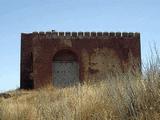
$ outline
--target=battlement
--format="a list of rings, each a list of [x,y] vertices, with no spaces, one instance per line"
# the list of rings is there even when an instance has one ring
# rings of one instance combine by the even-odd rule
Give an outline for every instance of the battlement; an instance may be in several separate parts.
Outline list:
[[[37,37],[41,39],[45,39],[60,38],[92,38],[105,37],[103,38],[108,37],[133,37],[140,38],[140,33],[136,32],[135,33],[133,32],[34,32],[29,34],[34,35],[32,36]]]

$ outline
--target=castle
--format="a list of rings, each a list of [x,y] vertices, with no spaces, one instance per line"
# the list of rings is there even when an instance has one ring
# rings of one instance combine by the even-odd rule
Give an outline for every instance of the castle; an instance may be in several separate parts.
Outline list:
[[[129,68],[133,69],[136,67],[141,68],[141,61],[140,38],[140,33],[114,32],[57,32],[54,31],[50,32],[43,33],[45,32],[21,33],[21,67],[20,88],[25,89],[39,88],[48,84],[52,84],[57,87],[64,87],[70,85],[75,85],[75,84],[90,80],[90,81],[95,80],[104,80],[108,75],[112,74],[119,69],[123,72],[129,70]],[[136,62],[130,62],[130,56]]]

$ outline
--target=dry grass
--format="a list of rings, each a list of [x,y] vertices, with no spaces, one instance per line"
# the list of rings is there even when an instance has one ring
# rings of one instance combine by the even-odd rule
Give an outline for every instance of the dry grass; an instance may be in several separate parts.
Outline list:
[[[106,120],[110,119],[117,120],[133,119],[140,120],[156,120],[160,119],[160,79],[157,75],[152,81],[147,80],[143,80],[139,77],[134,77],[130,75],[129,76],[125,75],[120,77],[114,77],[104,81],[97,83],[83,83],[85,84],[73,87],[61,89],[57,89],[50,86],[38,90],[30,91],[16,91],[10,93],[12,97],[7,99],[0,98],[0,120]]]

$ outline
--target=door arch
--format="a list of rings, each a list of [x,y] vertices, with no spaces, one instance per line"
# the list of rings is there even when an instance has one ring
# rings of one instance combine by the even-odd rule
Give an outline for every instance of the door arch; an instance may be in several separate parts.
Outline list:
[[[80,82],[79,77],[79,65],[77,57],[72,51],[68,50],[62,50],[58,52],[57,52],[54,57],[53,60],[53,85],[57,87],[65,87],[74,85]]]

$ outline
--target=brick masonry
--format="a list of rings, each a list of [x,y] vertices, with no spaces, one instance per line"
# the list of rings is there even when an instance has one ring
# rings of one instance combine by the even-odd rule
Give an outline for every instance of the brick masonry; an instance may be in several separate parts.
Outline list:
[[[43,33],[45,32],[22,33],[21,36],[21,74],[20,87],[24,89],[33,88],[38,88],[43,86],[47,84],[51,84],[53,80],[53,71],[52,69],[53,59],[57,52],[64,51],[69,51],[74,53],[77,57],[78,62],[80,67],[79,70],[79,77],[81,82],[91,80],[99,80],[103,79],[118,69],[124,72],[129,70],[129,68],[135,68],[135,66],[141,69],[141,61],[140,38],[140,33],[114,32],[56,32],[49,32]],[[130,62],[131,55],[134,62]]]

